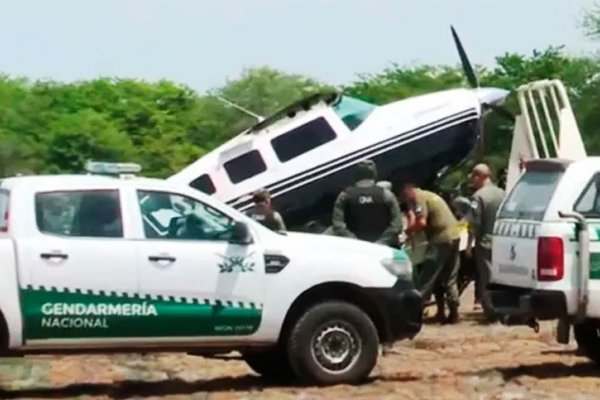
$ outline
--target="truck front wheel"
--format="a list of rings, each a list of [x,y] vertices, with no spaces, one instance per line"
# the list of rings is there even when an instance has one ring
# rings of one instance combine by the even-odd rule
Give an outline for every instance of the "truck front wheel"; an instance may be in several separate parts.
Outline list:
[[[307,310],[295,323],[288,339],[288,357],[291,365],[298,379],[307,384],[325,385],[346,384],[355,384],[364,380],[369,376],[377,361],[379,339],[375,325],[365,312],[353,304],[337,301],[329,301],[314,306]]]

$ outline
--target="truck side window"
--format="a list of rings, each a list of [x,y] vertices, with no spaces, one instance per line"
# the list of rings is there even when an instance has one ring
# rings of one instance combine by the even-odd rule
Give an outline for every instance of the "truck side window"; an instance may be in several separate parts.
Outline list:
[[[149,239],[196,240],[229,240],[231,234],[234,221],[230,218],[213,208],[201,202],[183,195],[167,192],[138,190],[138,200],[140,207],[145,236]]]
[[[123,230],[119,196],[118,190],[82,190],[80,191],[64,191],[40,192],[35,195],[35,202],[36,220],[38,228],[42,233],[75,237],[123,237]]]
[[[600,218],[600,172],[594,175],[581,194],[575,204],[574,210],[589,218]]]

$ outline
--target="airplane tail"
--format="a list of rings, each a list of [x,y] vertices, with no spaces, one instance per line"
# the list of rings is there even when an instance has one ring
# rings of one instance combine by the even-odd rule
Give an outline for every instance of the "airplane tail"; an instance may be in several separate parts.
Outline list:
[[[510,190],[523,171],[523,163],[529,159],[556,158],[575,160],[587,157],[585,147],[564,84],[559,80],[539,80],[520,86],[517,90],[518,98],[521,114],[516,117],[506,181],[506,191]]]

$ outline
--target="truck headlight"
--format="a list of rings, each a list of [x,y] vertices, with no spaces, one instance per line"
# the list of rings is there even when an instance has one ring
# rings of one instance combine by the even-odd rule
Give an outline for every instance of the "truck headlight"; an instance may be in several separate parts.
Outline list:
[[[398,277],[402,277],[406,279],[412,280],[412,263],[406,252],[402,250],[394,249],[391,257],[382,259],[381,264],[392,274]]]

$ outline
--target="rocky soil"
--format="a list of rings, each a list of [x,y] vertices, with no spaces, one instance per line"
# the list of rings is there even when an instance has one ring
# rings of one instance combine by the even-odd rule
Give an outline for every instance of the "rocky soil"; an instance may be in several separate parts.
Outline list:
[[[600,398],[600,369],[577,354],[575,343],[568,346],[556,344],[553,338],[554,324],[542,324],[539,334],[526,327],[509,327],[483,324],[480,313],[472,312],[469,292],[463,298],[463,320],[456,326],[440,326],[429,322],[415,340],[399,343],[390,354],[381,359],[369,382],[359,386],[339,386],[328,388],[307,388],[271,385],[256,375],[233,355],[215,360],[177,354],[43,357],[39,356],[22,359],[0,359],[0,398],[46,398],[114,399],[137,398],[176,399],[349,399],[496,399],[501,400],[524,399],[585,399]]]

